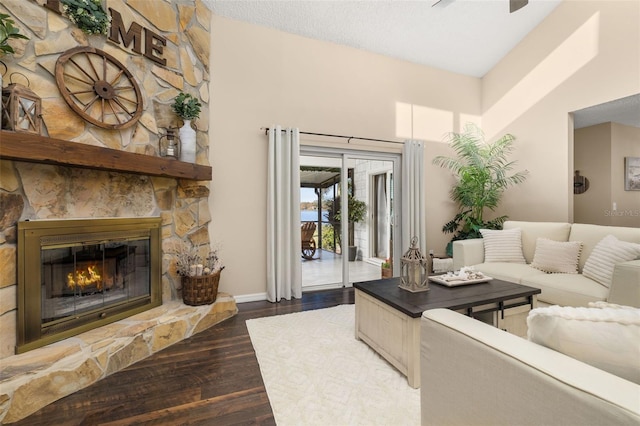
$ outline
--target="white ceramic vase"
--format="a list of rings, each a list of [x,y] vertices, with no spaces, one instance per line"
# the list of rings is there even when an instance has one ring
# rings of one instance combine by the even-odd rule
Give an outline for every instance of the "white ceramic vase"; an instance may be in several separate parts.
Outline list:
[[[196,162],[196,132],[191,126],[191,120],[185,119],[184,124],[179,130],[179,137],[181,146],[180,149],[180,160],[185,162],[194,163]]]

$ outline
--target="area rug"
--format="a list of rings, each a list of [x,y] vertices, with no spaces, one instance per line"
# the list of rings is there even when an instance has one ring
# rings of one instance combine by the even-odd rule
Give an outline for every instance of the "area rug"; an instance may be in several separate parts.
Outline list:
[[[277,425],[416,425],[420,424],[420,391],[408,385],[406,378],[365,344],[354,337],[355,319],[355,305],[341,305],[336,307],[277,316],[248,320],[247,325]]]

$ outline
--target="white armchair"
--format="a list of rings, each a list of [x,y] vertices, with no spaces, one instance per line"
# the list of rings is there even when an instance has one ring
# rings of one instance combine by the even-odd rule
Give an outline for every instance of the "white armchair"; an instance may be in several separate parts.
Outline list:
[[[640,425],[640,385],[611,374],[550,349],[536,344],[450,310],[436,309],[424,312],[421,321],[421,413],[422,425],[545,425],[557,424],[572,425]]]

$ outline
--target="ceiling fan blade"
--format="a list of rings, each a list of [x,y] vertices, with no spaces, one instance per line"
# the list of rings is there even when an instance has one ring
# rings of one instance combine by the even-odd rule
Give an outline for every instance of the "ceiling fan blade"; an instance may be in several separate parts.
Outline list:
[[[528,4],[528,0],[509,0],[510,8],[510,13],[512,13],[520,9]]]
[[[445,7],[452,3],[455,0],[432,0],[432,4],[431,5],[432,7],[436,6],[444,8]]]

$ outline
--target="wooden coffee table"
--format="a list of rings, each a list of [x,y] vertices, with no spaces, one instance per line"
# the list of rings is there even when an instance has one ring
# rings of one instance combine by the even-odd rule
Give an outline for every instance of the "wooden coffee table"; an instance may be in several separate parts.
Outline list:
[[[431,282],[429,291],[414,293],[399,288],[400,278],[393,278],[373,281],[354,283],[355,291],[355,337],[365,342],[407,377],[409,385],[414,388],[420,388],[420,319],[423,312],[428,309],[445,308],[452,309],[525,338],[527,330],[526,318],[530,310],[536,307],[539,289],[496,279],[483,283],[454,287],[449,287]]]

